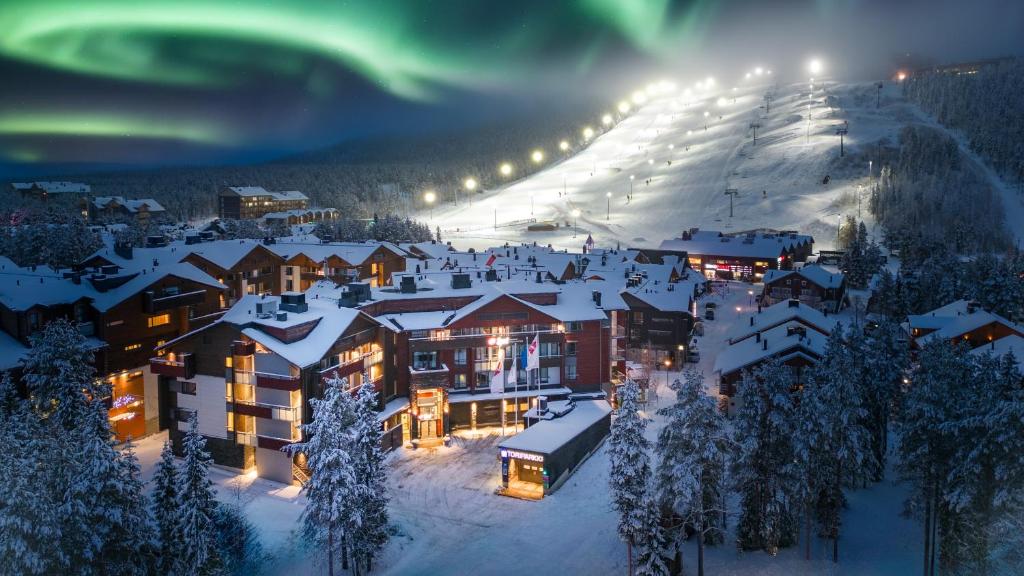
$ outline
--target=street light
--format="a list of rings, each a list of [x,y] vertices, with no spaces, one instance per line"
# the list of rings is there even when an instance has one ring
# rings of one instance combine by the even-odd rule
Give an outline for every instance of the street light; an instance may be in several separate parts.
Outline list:
[[[607,125],[606,126],[611,124],[613,120],[612,116],[609,114],[604,114],[601,120],[603,125]]]
[[[708,111],[705,111],[703,114],[705,120],[704,125],[704,130],[707,131],[707,119],[709,116],[710,115]]]
[[[623,114],[627,113],[630,109],[630,103],[624,100],[618,103],[617,108],[619,112]]]
[[[756,67],[754,71],[754,74],[758,76],[761,76],[763,73],[763,68],[759,67]]]
[[[565,140],[561,140],[559,144],[559,149],[564,152],[569,150],[569,142]]]
[[[511,164],[507,163],[500,164],[499,170],[502,175],[507,177],[511,175],[513,170]]]
[[[531,206],[531,211],[530,213],[532,217],[534,214],[534,192],[530,191],[529,195]]]
[[[542,150],[538,149],[532,152],[531,157],[532,161],[538,164],[542,162],[544,158],[544,154]]]
[[[583,134],[584,138],[588,140],[593,137],[594,133],[594,130],[590,127],[588,126],[583,129]]]
[[[477,187],[477,182],[474,178],[470,177],[464,181],[464,187],[470,192],[474,191]]]
[[[607,206],[606,217],[606,221],[610,221],[610,199],[612,195],[610,191],[606,193]]]
[[[433,205],[436,200],[436,193],[433,191],[426,191],[424,194],[424,200],[430,207],[430,217],[433,221]]]
[[[808,69],[812,75],[818,75],[822,72],[823,66],[822,62],[816,58],[811,60],[808,64]]]
[[[574,231],[573,238],[576,238],[578,233],[578,218],[580,214],[580,209],[573,209],[571,213],[574,219]]]

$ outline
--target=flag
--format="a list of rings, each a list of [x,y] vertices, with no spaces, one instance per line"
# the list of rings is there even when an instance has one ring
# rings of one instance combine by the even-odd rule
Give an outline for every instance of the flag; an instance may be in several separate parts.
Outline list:
[[[540,363],[539,334],[535,334],[534,338],[529,345],[527,349],[527,370],[540,369]]]
[[[496,260],[496,256],[493,252],[487,260],[485,265],[489,268],[492,267],[493,264]]]
[[[507,380],[507,384],[515,389],[518,385],[517,379],[518,375],[517,362],[517,357],[513,356],[511,367],[508,376]]]
[[[490,384],[490,393],[503,393],[505,388],[504,357],[504,348],[498,347],[498,356],[495,368],[491,373]]]

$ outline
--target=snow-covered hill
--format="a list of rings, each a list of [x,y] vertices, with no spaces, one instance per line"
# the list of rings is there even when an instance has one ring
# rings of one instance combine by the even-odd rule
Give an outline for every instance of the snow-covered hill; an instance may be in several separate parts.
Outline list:
[[[763,227],[797,229],[814,234],[819,249],[833,245],[839,214],[857,216],[857,190],[863,185],[862,215],[867,219],[868,159],[857,149],[887,137],[893,143],[902,123],[913,118],[894,86],[883,91],[882,107],[876,110],[874,84],[797,84],[778,87],[761,84],[694,92],[689,98],[680,90],[657,96],[576,154],[522,180],[502,188],[473,195],[471,207],[464,191],[458,206],[448,202],[420,215],[442,229],[445,239],[464,247],[507,241],[536,241],[576,250],[589,233],[600,244],[651,245],[691,227],[735,231]],[[847,157],[840,161],[836,127],[848,120]],[[559,228],[552,232],[528,232],[525,220],[558,222]],[[738,190],[731,218],[728,188]],[[774,93],[769,112],[764,109],[764,94]],[[579,210],[579,234],[574,238],[574,210]],[[760,124],[754,145],[752,123]],[[821,183],[826,174],[832,177],[828,186]]]

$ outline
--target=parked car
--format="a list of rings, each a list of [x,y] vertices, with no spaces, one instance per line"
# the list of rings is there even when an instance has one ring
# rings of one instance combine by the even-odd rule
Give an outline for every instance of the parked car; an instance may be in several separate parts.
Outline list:
[[[715,318],[715,312],[713,308],[708,308],[705,312],[704,318],[709,321],[713,321]]]
[[[706,303],[706,309],[713,309],[717,308],[717,303],[712,301]]]
[[[696,322],[693,327],[693,331],[696,336],[704,336],[704,327],[702,322]]]

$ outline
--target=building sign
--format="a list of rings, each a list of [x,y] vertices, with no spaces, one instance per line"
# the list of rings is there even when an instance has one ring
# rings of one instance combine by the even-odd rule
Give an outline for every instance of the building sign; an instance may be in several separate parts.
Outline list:
[[[504,461],[508,458],[513,458],[530,461],[544,463],[544,455],[536,454],[514,450],[502,449],[500,452],[502,460]]]

